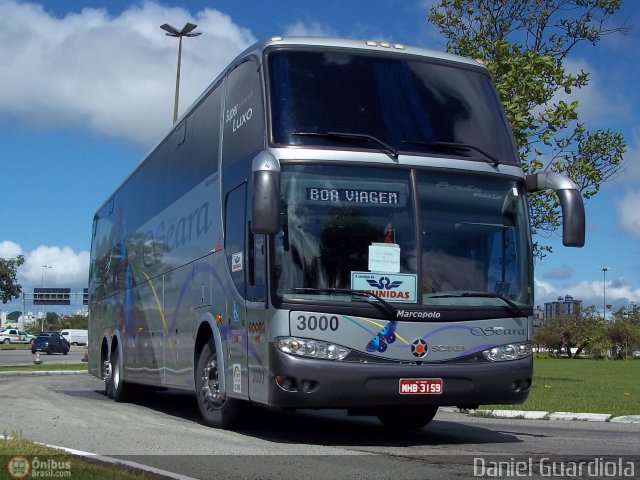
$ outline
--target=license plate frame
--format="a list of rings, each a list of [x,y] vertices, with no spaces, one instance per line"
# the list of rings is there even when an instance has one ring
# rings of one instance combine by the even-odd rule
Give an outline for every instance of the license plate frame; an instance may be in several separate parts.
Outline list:
[[[442,395],[444,388],[444,383],[442,378],[401,378],[399,381],[399,395]]]

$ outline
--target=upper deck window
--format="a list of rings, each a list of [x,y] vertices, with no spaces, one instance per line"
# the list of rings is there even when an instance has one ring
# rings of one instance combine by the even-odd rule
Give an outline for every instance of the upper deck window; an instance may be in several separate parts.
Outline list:
[[[276,145],[311,145],[326,148],[342,148],[383,150],[387,147],[398,153],[466,158],[512,165],[520,164],[513,141],[495,91],[486,72],[467,66],[412,56],[391,57],[346,51],[318,51],[306,50],[276,50],[268,53],[268,72],[271,115],[271,142]]]

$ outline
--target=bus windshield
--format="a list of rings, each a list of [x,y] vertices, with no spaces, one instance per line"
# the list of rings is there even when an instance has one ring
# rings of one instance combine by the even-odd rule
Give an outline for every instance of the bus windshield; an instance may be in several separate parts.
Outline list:
[[[530,250],[525,203],[520,187],[511,179],[454,173],[418,172],[413,178],[409,170],[308,165],[282,165],[282,231],[274,237],[275,294],[285,300],[301,298],[325,301],[363,301],[362,297],[347,294],[349,290],[370,292],[389,302],[430,306],[531,306]]]
[[[371,149],[395,155],[399,153],[418,155],[443,156],[519,166],[519,160],[497,97],[488,75],[483,70],[413,57],[395,58],[340,51],[288,50],[277,49],[268,54],[268,74],[271,115],[271,140],[274,145],[301,145],[334,148]]]

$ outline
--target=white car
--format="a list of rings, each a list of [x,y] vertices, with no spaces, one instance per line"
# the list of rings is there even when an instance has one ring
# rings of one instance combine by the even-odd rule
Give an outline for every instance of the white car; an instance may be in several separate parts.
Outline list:
[[[0,343],[8,344],[13,343],[21,343],[25,344],[29,343],[33,343],[36,337],[22,330],[17,329],[13,328],[6,328],[0,332]]]

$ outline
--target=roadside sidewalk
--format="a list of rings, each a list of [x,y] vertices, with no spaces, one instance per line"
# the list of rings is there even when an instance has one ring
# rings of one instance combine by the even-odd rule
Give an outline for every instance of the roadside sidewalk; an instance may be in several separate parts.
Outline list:
[[[612,414],[587,413],[561,412],[529,411],[523,410],[485,410],[481,409],[475,410],[463,410],[453,407],[440,407],[442,411],[463,413],[472,416],[478,416],[495,418],[499,418],[539,420],[564,421],[578,421],[601,422],[626,423],[640,423],[640,415],[630,415],[614,417]]]

